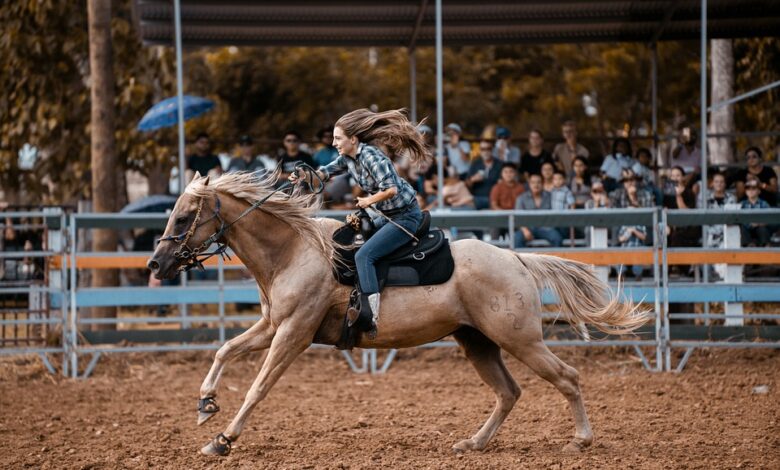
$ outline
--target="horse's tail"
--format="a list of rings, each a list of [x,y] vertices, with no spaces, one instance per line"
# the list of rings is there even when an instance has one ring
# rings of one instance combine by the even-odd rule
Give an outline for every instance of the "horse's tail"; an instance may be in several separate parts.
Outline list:
[[[591,324],[603,332],[610,334],[622,334],[631,332],[648,321],[649,316],[630,300],[620,301],[621,289],[619,284],[617,292],[614,296],[609,286],[598,278],[591,267],[583,263],[554,256],[528,253],[515,253],[520,262],[527,268],[540,291],[547,285],[556,295],[564,313],[570,322],[580,326],[585,323]]]

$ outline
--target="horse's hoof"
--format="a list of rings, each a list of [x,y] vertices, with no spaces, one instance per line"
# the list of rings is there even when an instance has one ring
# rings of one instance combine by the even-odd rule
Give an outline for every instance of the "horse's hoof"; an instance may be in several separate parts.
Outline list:
[[[197,425],[199,426],[201,425],[211,418],[217,413],[214,412],[210,413],[202,412],[198,412],[198,416]]]
[[[465,452],[469,451],[482,450],[482,448],[472,439],[466,439],[459,442],[452,447],[455,452]]]
[[[220,409],[216,402],[214,397],[207,397],[205,398],[199,399],[198,406],[198,419],[197,424],[201,425],[204,423],[220,410]]]
[[[591,444],[579,439],[574,439],[564,446],[563,451],[566,453],[577,454],[582,452]]]
[[[200,450],[201,454],[205,455],[228,456],[231,450],[231,441],[221,433]]]

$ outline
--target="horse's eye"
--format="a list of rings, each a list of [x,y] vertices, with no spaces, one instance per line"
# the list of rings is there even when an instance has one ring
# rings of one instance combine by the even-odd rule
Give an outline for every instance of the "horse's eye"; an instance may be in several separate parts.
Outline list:
[[[180,225],[185,223],[187,219],[187,217],[185,216],[180,216],[182,217],[177,217],[176,222],[176,224]]]

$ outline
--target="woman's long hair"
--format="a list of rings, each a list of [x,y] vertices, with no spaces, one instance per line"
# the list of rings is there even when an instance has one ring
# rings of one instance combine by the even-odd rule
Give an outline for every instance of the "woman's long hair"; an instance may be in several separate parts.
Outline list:
[[[407,153],[413,163],[420,164],[432,158],[427,149],[424,138],[415,125],[410,122],[403,109],[375,112],[365,108],[352,111],[344,115],[335,123],[335,127],[340,127],[348,137],[356,136],[362,142],[383,147],[392,155],[399,156]]]

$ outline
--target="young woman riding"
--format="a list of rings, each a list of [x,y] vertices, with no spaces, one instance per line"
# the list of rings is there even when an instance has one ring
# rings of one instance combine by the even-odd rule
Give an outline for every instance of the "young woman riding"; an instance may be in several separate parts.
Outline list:
[[[422,213],[416,199],[416,192],[410,184],[398,175],[392,162],[385,152],[396,158],[406,153],[414,164],[419,164],[430,158],[423,136],[400,109],[376,113],[366,109],[358,109],[343,116],[335,123],[333,144],[340,154],[337,159],[316,171],[323,182],[336,175],[347,171],[368,196],[357,198],[357,206],[363,209],[371,207],[385,216],[375,218],[374,223],[378,230],[356,253],[355,260],[362,302],[367,300],[373,317],[374,330],[380,310],[380,291],[375,266],[377,261],[410,241],[422,221]],[[304,177],[303,172],[290,174],[290,179],[294,184]],[[388,223],[386,217],[394,223]]]

